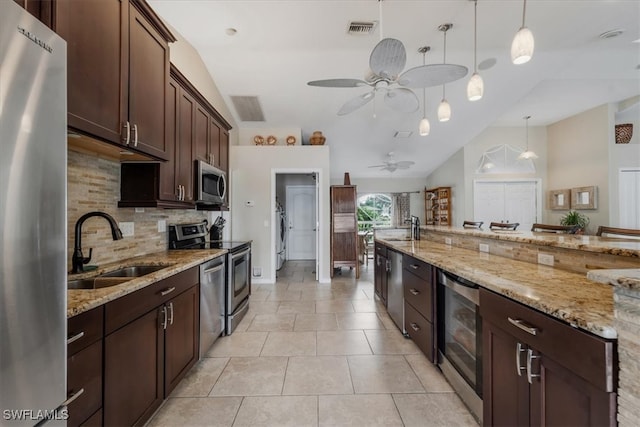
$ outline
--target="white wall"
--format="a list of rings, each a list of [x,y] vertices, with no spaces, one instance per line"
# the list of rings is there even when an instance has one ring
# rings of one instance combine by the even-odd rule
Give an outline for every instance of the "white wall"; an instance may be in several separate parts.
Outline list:
[[[465,177],[466,173],[464,159],[464,147],[453,154],[449,159],[430,174],[426,181],[426,188],[447,187],[451,187],[451,218],[453,226],[461,226],[464,219],[471,219],[471,216],[467,217],[465,208],[466,198],[465,196],[467,191],[472,191],[465,188]]]
[[[410,197],[410,214],[420,217],[421,223],[424,223],[424,194],[425,182],[424,178],[356,178],[350,177],[351,184],[357,186],[357,195],[372,193],[394,193],[411,192]],[[331,185],[344,185],[343,179],[331,179]]]
[[[613,105],[606,104],[571,117],[548,126],[548,163],[547,188],[553,190],[596,185],[598,189],[598,209],[579,211],[590,218],[590,225],[587,229],[587,233],[593,234],[599,225],[608,225],[610,221],[609,192],[609,147],[613,142]],[[566,211],[547,211],[546,223],[557,224]]]
[[[303,170],[318,170],[320,174],[320,194],[321,204],[319,237],[320,241],[320,282],[329,282],[329,214],[330,156],[328,146],[231,146],[230,153],[230,173],[232,182],[231,193],[231,209],[233,213],[232,232],[234,239],[252,239],[252,267],[262,267],[262,277],[253,277],[254,282],[269,282],[275,279],[272,260],[275,235],[274,224],[275,206],[272,199],[272,187],[275,193],[275,173],[297,173]],[[247,201],[253,202],[253,206],[246,206]]]

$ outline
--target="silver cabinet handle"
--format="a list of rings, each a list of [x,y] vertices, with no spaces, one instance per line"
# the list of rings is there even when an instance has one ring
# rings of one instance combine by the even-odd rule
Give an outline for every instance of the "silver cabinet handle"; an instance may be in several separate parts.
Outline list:
[[[174,311],[173,304],[171,301],[169,304],[169,312],[170,310],[169,317],[169,325],[173,325],[174,321]]]
[[[67,345],[68,345],[78,340],[83,337],[84,337],[85,334],[84,331],[83,331],[67,339]]]
[[[165,296],[169,294],[175,290],[177,288],[173,287],[170,287],[160,292],[161,296]]]
[[[380,255],[376,256],[376,265],[379,266],[380,266],[380,256],[378,256]]]
[[[415,331],[420,331],[420,327],[415,323],[410,323],[411,328]]]
[[[181,193],[181,187],[179,184],[177,187],[177,193],[176,197],[178,201],[180,201]]]
[[[420,267],[419,266],[415,264],[411,264],[410,267],[415,270],[416,270]]]
[[[204,270],[203,274],[205,275],[214,273],[219,271],[223,269],[226,266],[223,264],[221,264],[217,266],[209,269]]]
[[[162,310],[163,317],[163,321],[161,323],[162,328],[165,330],[167,329],[168,318],[167,307],[165,306],[163,306],[161,310]]]
[[[387,260],[385,265],[387,266],[385,268],[387,272],[391,271],[390,262],[391,261]]]
[[[130,141],[130,124],[128,120],[123,126],[124,130],[125,128],[125,133],[122,139],[123,139],[123,144],[125,145],[129,145]]]
[[[535,356],[533,355],[533,351],[532,349],[528,349],[527,354],[527,379],[530,384],[534,383],[532,382],[533,378],[541,377],[540,376],[540,374],[533,374],[532,371],[532,360],[540,358],[540,356]]]
[[[416,296],[420,294],[420,292],[413,288],[409,289],[409,291],[412,295]]]
[[[138,143],[138,131],[137,124],[134,124],[133,129],[134,135],[134,139],[133,143],[134,147],[137,147]]]
[[[538,328],[528,325],[522,320],[520,319],[513,319],[509,316],[508,319],[509,323],[530,334],[536,336],[538,331]]]
[[[180,201],[183,201],[184,199],[184,186],[182,185],[180,185]]]
[[[527,350],[523,348],[522,344],[518,342],[516,346],[516,367],[518,376],[522,376],[522,372],[521,371],[525,369],[521,364],[521,358],[520,354],[526,351]]]
[[[84,393],[84,388],[82,388],[73,394],[66,400],[61,404],[61,406],[66,407],[68,406],[79,397]]]

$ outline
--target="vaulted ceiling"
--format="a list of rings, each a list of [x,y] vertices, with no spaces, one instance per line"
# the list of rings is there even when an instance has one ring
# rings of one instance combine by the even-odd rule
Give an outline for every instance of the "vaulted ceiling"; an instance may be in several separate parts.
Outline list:
[[[455,0],[315,1],[257,0],[245,1],[193,0],[149,0],[152,7],[197,49],[240,127],[245,128],[300,127],[305,141],[314,130],[322,130],[331,149],[332,177],[341,177],[346,170],[354,177],[425,177],[452,154],[489,126],[524,126],[523,116],[531,114],[530,126],[546,125],[605,103],[615,102],[640,94],[640,0],[531,0],[527,2],[526,24],[535,35],[535,52],[532,60],[524,65],[513,65],[510,59],[511,42],[522,21],[523,2],[515,0],[479,0],[477,8],[477,60],[485,86],[484,98],[475,102],[466,100],[466,84],[473,70],[473,0]],[[436,112],[442,93],[442,86],[426,88],[426,114],[432,124],[429,136],[418,136],[418,124],[423,115],[422,108],[413,113],[401,113],[389,108],[380,97],[348,115],[340,116],[336,114],[346,101],[370,91],[368,87],[344,88],[325,88],[308,86],[307,81],[334,78],[363,79],[368,71],[370,53],[383,36],[402,40],[407,52],[406,69],[422,64],[423,58],[418,49],[423,46],[432,47],[426,58],[427,64],[443,63],[443,35],[437,26],[451,22],[454,26],[447,34],[447,62],[466,66],[471,70],[465,77],[446,86],[446,96],[453,110],[452,119],[444,124],[437,121]],[[234,109],[230,96],[257,96],[265,116],[265,122],[243,122]],[[397,160],[411,160],[417,163],[409,169],[390,172],[367,167],[382,162],[391,150]],[[375,21],[379,24],[369,35],[349,35],[347,31],[350,21]],[[599,35],[612,30],[624,30],[618,37],[604,38]],[[412,131],[409,138],[393,138],[397,131]],[[422,89],[415,89],[416,93],[422,104]],[[228,35],[228,28],[236,29],[235,35]]]

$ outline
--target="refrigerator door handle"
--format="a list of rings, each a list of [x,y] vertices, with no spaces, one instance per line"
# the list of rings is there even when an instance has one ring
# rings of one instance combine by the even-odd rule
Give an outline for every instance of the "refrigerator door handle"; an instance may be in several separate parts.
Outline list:
[[[68,406],[85,392],[84,388],[82,388],[70,396],[67,400],[63,402],[61,406],[63,407],[67,407]]]
[[[78,340],[83,337],[84,337],[84,331],[81,332],[67,339],[67,345],[68,345]]]

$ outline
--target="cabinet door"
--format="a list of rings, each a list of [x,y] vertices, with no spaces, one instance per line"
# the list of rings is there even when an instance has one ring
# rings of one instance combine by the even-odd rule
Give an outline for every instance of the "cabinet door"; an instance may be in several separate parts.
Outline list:
[[[68,406],[69,416],[67,423],[67,427],[72,427],[79,426],[93,414],[102,407],[102,357],[103,341],[99,340],[88,347],[67,358],[67,389],[69,397],[82,389],[84,392]]]
[[[560,426],[574,425],[587,426],[616,426],[616,398],[615,393],[608,393],[598,389],[569,370],[545,355],[534,351],[532,355],[540,357],[532,361],[532,371],[540,376],[532,379],[531,389],[531,425]]]
[[[514,337],[487,321],[483,321],[483,417],[485,426],[524,426],[529,424],[529,385],[526,378],[526,348],[522,347],[522,352],[518,354],[522,369],[519,377],[517,370],[516,353],[518,349],[518,342]]]
[[[209,143],[209,150],[212,155],[213,165],[218,168],[222,169],[220,161],[220,152],[221,136],[222,130],[218,124],[215,120],[211,120],[210,124],[211,128]]]
[[[129,116],[127,111],[129,40],[129,0],[90,1],[58,0],[55,3],[55,31],[67,41],[68,89],[68,126],[117,144],[122,142],[123,126]]]
[[[165,332],[165,396],[166,398],[192,366],[198,361],[199,353],[199,286],[194,286],[176,297],[167,303],[169,315],[169,323]]]
[[[388,271],[387,266],[388,262],[388,258],[377,252],[375,256],[374,279],[374,286],[375,292],[381,300],[386,308],[387,305],[388,276]]]
[[[178,106],[180,87],[177,82],[171,79],[168,87],[166,105],[166,118],[165,122],[167,138],[170,140],[167,149],[168,160],[159,165],[159,199],[173,201],[178,200],[178,192],[176,179],[178,154],[176,152],[178,137]]]
[[[195,107],[194,135],[193,150],[194,158],[212,164],[212,158],[209,157],[210,151],[209,145],[210,139],[210,117],[208,112],[201,105],[196,102]]]
[[[194,99],[185,91],[181,89],[180,93],[178,117],[178,137],[176,149],[177,151],[177,161],[176,183],[185,187],[185,201],[193,201],[193,183],[194,179],[193,172],[193,157],[195,114],[196,104]]]
[[[146,314],[117,330],[105,338],[104,360],[105,364],[104,391],[104,424],[108,426],[121,426],[142,425],[150,417],[163,401],[164,357],[164,331],[160,325],[165,316],[160,308]]]
[[[133,144],[135,148],[146,153],[165,160],[167,159],[167,145],[170,139],[166,138],[164,122],[165,118],[165,103],[169,82],[169,49],[167,43],[135,7],[131,6],[130,11],[129,76],[129,120],[133,128],[132,132]]]
[[[217,166],[223,171],[227,172],[227,181],[229,176],[228,172],[229,166],[229,158],[228,160],[229,152],[229,132],[221,128],[220,133],[220,143],[219,154],[217,162]]]

